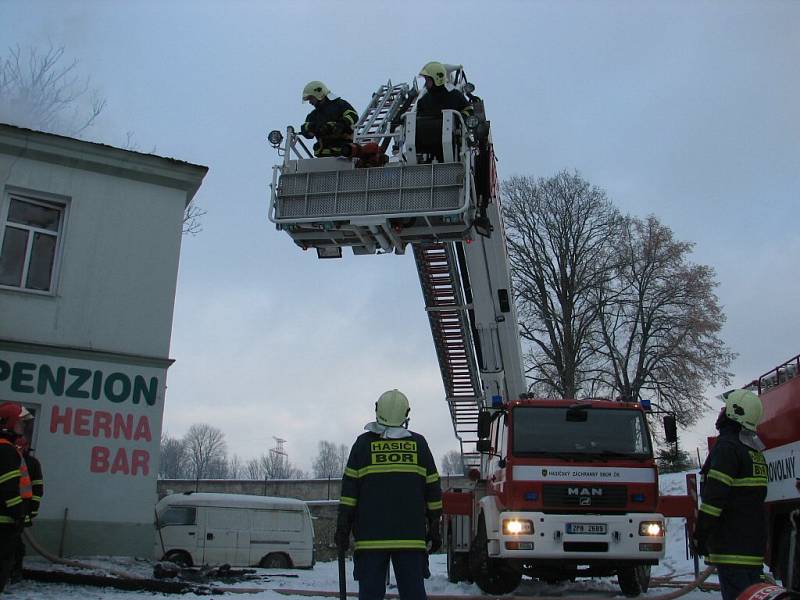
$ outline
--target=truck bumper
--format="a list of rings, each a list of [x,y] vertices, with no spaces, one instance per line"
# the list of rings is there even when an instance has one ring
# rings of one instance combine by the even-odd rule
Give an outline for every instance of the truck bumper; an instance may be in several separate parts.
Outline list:
[[[555,559],[571,561],[611,560],[630,561],[653,564],[665,556],[665,529],[666,521],[663,515],[655,513],[632,513],[621,515],[557,515],[534,512],[500,512],[494,527],[489,527],[488,554],[492,557],[524,559]],[[534,531],[529,534],[502,534],[502,521],[512,519],[532,521]],[[640,525],[644,522],[661,522],[661,535],[640,535]]]

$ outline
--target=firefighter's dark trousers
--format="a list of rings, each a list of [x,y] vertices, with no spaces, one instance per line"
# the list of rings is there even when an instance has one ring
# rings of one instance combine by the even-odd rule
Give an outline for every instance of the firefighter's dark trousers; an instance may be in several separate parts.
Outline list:
[[[427,555],[424,551],[362,551],[354,554],[354,575],[359,584],[359,600],[383,600],[386,590],[386,581],[388,565],[391,560],[398,588],[398,592],[401,600],[427,600],[424,584],[424,579],[429,575]]]
[[[745,566],[723,565],[717,565],[718,579],[720,584],[722,600],[734,600],[749,586],[762,582],[762,568],[757,568]]]
[[[19,538],[22,528],[11,525],[0,525],[0,593],[4,589],[12,571]]]

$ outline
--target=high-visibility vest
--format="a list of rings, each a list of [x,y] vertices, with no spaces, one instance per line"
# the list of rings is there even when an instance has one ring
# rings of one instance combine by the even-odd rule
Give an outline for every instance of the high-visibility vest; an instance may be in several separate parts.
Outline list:
[[[27,465],[23,457],[18,448],[7,439],[0,439],[0,444],[7,444],[13,446],[18,455],[20,460],[19,470],[20,474],[19,479],[19,497],[20,501],[30,501],[33,496],[33,488],[31,479],[28,470]]]

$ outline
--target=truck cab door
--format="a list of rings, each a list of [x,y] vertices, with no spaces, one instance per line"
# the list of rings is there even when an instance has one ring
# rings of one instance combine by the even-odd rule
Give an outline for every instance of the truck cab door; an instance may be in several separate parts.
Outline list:
[[[170,506],[159,515],[157,524],[160,528],[156,533],[156,554],[158,559],[171,550],[183,550],[189,553],[192,557],[193,562],[202,557],[202,543],[198,539],[198,529],[197,516],[197,508],[190,506]],[[198,554],[198,544],[201,550]]]

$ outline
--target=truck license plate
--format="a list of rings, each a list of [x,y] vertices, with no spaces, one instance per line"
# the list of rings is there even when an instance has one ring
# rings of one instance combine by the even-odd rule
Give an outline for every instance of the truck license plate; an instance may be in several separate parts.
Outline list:
[[[607,534],[607,524],[585,523],[566,523],[566,534]]]

